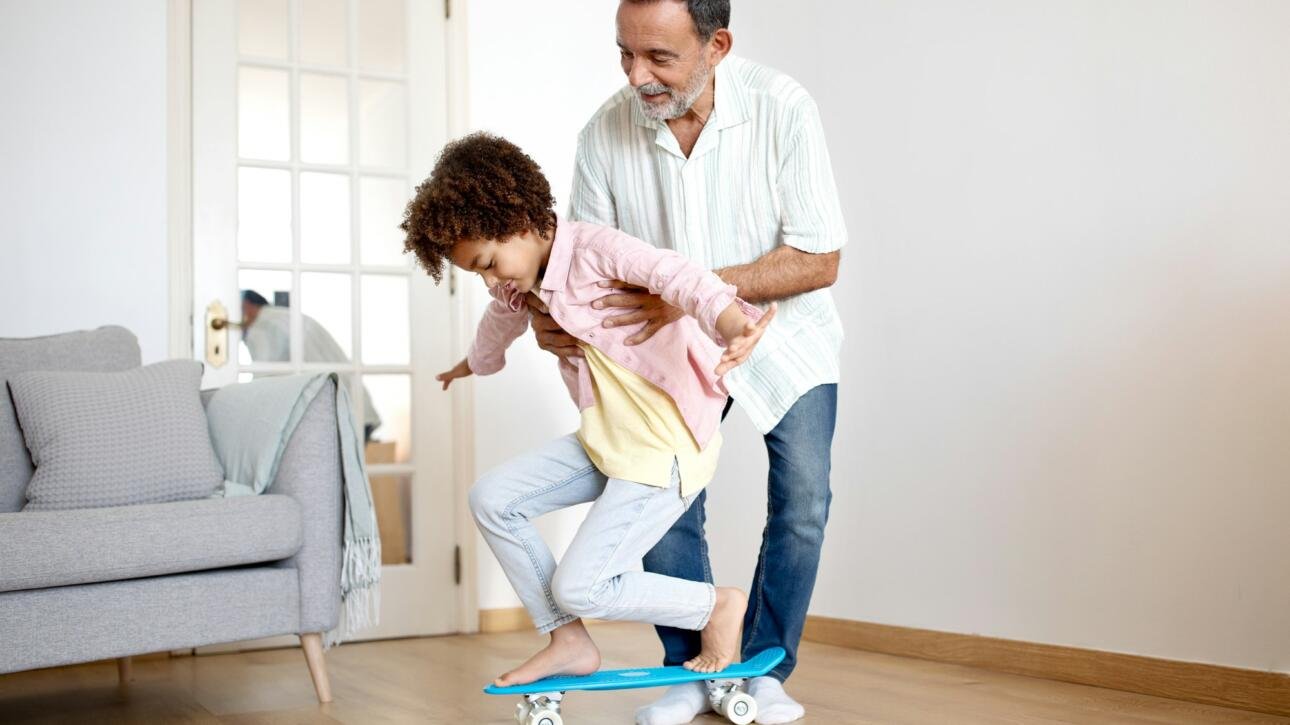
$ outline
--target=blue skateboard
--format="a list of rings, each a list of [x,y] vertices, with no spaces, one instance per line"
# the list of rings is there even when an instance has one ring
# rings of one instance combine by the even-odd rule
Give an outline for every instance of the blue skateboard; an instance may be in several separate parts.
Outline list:
[[[679,666],[641,669],[606,670],[585,676],[559,676],[542,679],[529,684],[504,687],[488,686],[483,691],[491,695],[518,695],[524,698],[517,706],[515,718],[518,725],[564,725],[559,709],[564,693],[570,691],[601,691],[658,687],[698,681],[706,681],[710,701],[714,710],[737,725],[746,725],[756,718],[756,701],[742,689],[747,679],[765,675],[785,658],[785,650],[775,647],[761,652],[747,661],[736,663],[717,673],[696,673]]]

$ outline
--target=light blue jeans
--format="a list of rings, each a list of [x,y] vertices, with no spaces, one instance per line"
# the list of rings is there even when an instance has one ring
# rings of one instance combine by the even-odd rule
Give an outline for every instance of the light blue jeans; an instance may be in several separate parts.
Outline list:
[[[668,489],[607,477],[593,465],[575,434],[570,434],[507,462],[483,476],[470,491],[470,506],[479,528],[539,631],[545,633],[581,617],[638,621],[695,631],[705,627],[716,600],[712,584],[633,570],[694,501],[694,497],[681,497],[678,472],[674,466],[672,484]],[[545,513],[591,501],[595,502],[558,566],[531,521]]]

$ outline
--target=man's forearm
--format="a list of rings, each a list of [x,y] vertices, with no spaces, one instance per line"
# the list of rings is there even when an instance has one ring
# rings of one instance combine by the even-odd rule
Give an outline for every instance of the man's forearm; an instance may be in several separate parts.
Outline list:
[[[729,284],[735,285],[741,298],[751,303],[768,303],[830,286],[836,281],[840,256],[840,251],[818,254],[808,253],[789,246],[781,246],[750,263],[715,270],[716,274]]]

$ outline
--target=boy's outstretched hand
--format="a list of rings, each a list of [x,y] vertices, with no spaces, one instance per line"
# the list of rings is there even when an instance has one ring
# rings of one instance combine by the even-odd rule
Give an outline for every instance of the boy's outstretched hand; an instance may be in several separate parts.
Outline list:
[[[733,304],[722,313],[717,322],[718,330],[727,342],[727,348],[714,372],[719,377],[746,360],[761,338],[777,311],[777,303],[772,303],[760,320],[755,323],[747,318],[739,308]]]
[[[453,380],[459,378],[470,376],[472,372],[469,367],[467,360],[464,359],[451,369],[436,376],[436,380],[442,381],[442,389],[446,391]]]

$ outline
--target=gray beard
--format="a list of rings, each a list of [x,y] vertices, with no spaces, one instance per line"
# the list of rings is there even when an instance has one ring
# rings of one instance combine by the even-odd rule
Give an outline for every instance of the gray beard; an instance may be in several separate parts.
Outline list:
[[[636,88],[637,101],[644,115],[652,120],[665,121],[679,118],[687,113],[704,90],[710,77],[712,69],[710,66],[704,66],[692,77],[685,91],[679,92],[661,84],[647,84]],[[644,94],[666,93],[670,99],[668,103],[662,106],[653,105],[643,99]]]

